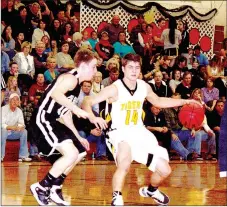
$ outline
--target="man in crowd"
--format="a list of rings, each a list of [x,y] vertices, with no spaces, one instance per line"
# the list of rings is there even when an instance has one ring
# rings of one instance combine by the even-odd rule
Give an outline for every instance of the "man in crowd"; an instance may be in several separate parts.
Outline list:
[[[9,104],[6,105],[2,107],[2,122],[1,126],[2,130],[1,145],[1,160],[3,161],[5,155],[6,139],[11,140],[20,139],[20,144],[19,157],[18,161],[30,162],[32,160],[29,157],[27,141],[27,131],[25,127],[24,119],[22,111],[19,107],[20,105],[20,99],[17,93],[12,93],[9,98]]]

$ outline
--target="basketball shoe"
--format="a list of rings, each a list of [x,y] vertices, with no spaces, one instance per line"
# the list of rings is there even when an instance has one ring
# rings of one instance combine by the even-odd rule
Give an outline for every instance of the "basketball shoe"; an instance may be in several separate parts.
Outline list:
[[[50,193],[49,189],[47,189],[40,185],[38,181],[37,183],[35,183],[30,186],[30,190],[33,195],[37,201],[39,205],[43,206],[45,205],[49,205],[49,200],[50,202],[49,197]]]
[[[155,202],[161,205],[168,205],[169,201],[169,197],[163,193],[161,192],[157,189],[156,191],[152,192],[148,191],[148,187],[141,187],[139,190],[139,194],[143,197],[149,197],[153,198]]]
[[[53,185],[50,190],[50,199],[58,205],[67,206],[71,205],[70,204],[70,203],[64,200],[62,193],[62,184],[61,186],[55,185]]]
[[[122,195],[119,194],[119,192],[113,192],[113,198],[112,199],[111,206],[123,206],[124,204]]]

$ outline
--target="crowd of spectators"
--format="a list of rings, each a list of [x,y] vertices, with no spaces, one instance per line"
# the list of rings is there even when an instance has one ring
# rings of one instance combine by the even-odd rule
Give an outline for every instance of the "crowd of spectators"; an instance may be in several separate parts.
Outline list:
[[[149,131],[154,133],[161,145],[166,148],[170,154],[173,148],[184,160],[200,160],[205,158],[210,160],[217,158],[218,142],[220,127],[220,121],[226,100],[227,74],[227,49],[226,38],[223,42],[223,49],[210,60],[203,54],[199,45],[189,49],[189,35],[187,29],[187,22],[170,17],[169,19],[159,18],[155,25],[146,23],[142,14],[138,14],[138,25],[131,29],[129,43],[126,39],[126,30],[120,23],[120,18],[117,14],[112,17],[112,21],[99,32],[93,31],[89,34],[86,30],[79,32],[78,11],[70,0],[65,5],[58,0],[42,0],[23,2],[19,0],[4,0],[2,5],[1,71],[1,80],[2,128],[3,138],[1,142],[2,150],[1,158],[3,162],[5,154],[6,139],[20,139],[20,146],[19,161],[39,160],[38,151],[29,134],[29,124],[32,119],[32,113],[37,108],[37,104],[45,89],[58,75],[69,71],[75,67],[74,57],[79,48],[85,47],[95,52],[98,60],[97,71],[92,82],[83,82],[81,90],[78,94],[78,100],[74,102],[80,106],[85,96],[94,94],[99,92],[105,87],[122,77],[121,64],[121,58],[130,53],[138,53],[141,57],[142,66],[140,78],[149,83],[154,92],[159,96],[188,99],[195,99],[203,105],[206,112],[206,116],[201,127],[195,130],[189,130],[183,127],[178,119],[179,108],[166,109],[164,110],[148,104],[144,105],[145,116],[144,123]],[[97,144],[96,160],[107,160],[104,132],[85,122],[77,124],[80,135]],[[208,144],[208,150],[205,157],[201,156],[201,143],[204,139]],[[93,107],[97,116],[105,107],[105,102]],[[27,138],[30,142],[30,154],[28,153]]]

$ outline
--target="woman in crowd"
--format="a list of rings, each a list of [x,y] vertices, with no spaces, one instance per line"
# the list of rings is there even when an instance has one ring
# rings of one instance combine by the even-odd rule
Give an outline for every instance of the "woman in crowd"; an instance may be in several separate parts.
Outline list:
[[[20,32],[17,34],[15,45],[15,49],[17,52],[21,52],[21,46],[24,41],[24,33]]]
[[[2,38],[4,42],[4,47],[1,49],[9,55],[10,60],[12,60],[12,59],[15,55],[15,50],[14,52],[15,46],[15,41],[12,36],[12,29],[11,25],[8,25],[7,27],[6,25],[2,33]]]
[[[44,53],[45,54],[48,56],[49,56],[51,52],[50,39],[47,35],[44,35],[41,39],[41,41],[45,44],[45,48]]]
[[[56,63],[56,58],[52,57],[54,56],[49,56],[47,59],[47,69],[44,74],[45,82],[48,84],[50,84],[60,73],[55,69],[57,64]]]
[[[172,78],[169,82],[169,87],[171,88],[173,95],[176,91],[176,87],[181,83],[181,71],[179,69],[175,69],[172,74]]]
[[[95,47],[97,43],[99,40],[98,39],[97,32],[96,31],[92,31],[91,34],[91,36],[88,40],[92,48],[92,51],[95,51]]]
[[[186,57],[188,62],[189,60],[189,56],[188,52],[189,44],[189,34],[187,30],[188,30],[187,22],[183,20],[179,20],[178,23],[178,29],[181,33],[181,41],[179,45],[179,55],[181,55],[185,57],[185,59]]]
[[[226,57],[227,57],[227,39],[226,37],[223,41],[223,43],[222,48],[220,52],[221,56]]]
[[[88,30],[87,32],[85,29],[82,33],[82,42],[81,43],[83,47],[84,45],[86,49],[87,48],[91,50],[92,50],[92,47],[89,41],[88,42],[89,36]]]
[[[208,78],[206,81],[206,87],[203,87],[201,90],[203,94],[203,99],[202,99],[208,107],[207,108],[208,111],[213,111],[214,108],[218,99],[219,99],[219,91],[218,89],[214,87],[214,82],[212,78]]]
[[[20,97],[21,95],[20,90],[19,90],[17,82],[17,77],[13,76],[10,76],[8,79],[7,83],[7,87],[5,91],[4,102],[5,105],[9,103],[9,98],[12,93],[17,93]]]
[[[208,77],[211,77],[214,81],[216,88],[220,89],[219,90],[219,94],[220,98],[222,98],[226,97],[226,89],[227,91],[226,84],[226,77],[224,75],[224,68],[221,60],[220,57],[215,55],[210,62],[210,67],[207,67],[207,73]]]
[[[82,41],[83,35],[79,32],[75,32],[73,35],[73,41],[71,42],[69,42],[69,53],[71,57],[71,58],[75,58],[74,57],[76,53],[79,49],[79,47],[80,49],[82,45]]]
[[[30,17],[33,28],[36,29],[38,26],[39,22],[42,18],[41,9],[39,3],[35,2],[29,5],[29,17]]]
[[[51,53],[50,51],[49,56],[54,56],[55,58],[58,52],[58,48],[57,41],[56,40],[52,40],[50,41]]]
[[[32,49],[35,49],[36,42],[41,40],[44,35],[45,35],[49,37],[50,37],[48,32],[44,29],[46,29],[46,24],[43,20],[39,20],[37,27],[34,31],[32,37]]]
[[[179,44],[181,40],[181,33],[177,28],[176,19],[174,17],[170,17],[169,20],[169,28],[163,30],[161,37],[161,39],[164,43],[164,54],[170,56],[178,56],[178,52]]]
[[[98,69],[98,72],[99,70],[102,74],[104,80],[105,78],[109,77],[109,72],[112,68],[117,67],[119,71],[120,65],[117,59],[113,58],[110,58],[106,63],[106,67],[101,70]]]
[[[18,10],[19,11],[19,15],[12,24],[13,31],[13,35],[14,37],[20,32],[24,33],[24,40],[27,41],[31,42],[33,32],[33,28],[31,23],[31,19],[29,17],[27,12],[27,8],[24,6],[20,6]]]
[[[23,87],[23,86],[28,89],[31,86],[33,77],[35,73],[34,61],[34,57],[30,55],[31,49],[31,43],[30,43],[26,41],[22,43],[21,48],[21,52],[17,53],[14,58],[14,61],[18,64],[19,72],[19,78],[18,76],[19,83],[19,87]]]
[[[120,32],[118,36],[118,41],[113,44],[114,49],[114,53],[117,54],[119,54],[122,59],[126,54],[131,53],[135,54],[135,52],[131,45],[128,42],[127,44],[126,38],[126,34],[124,32]]]
[[[14,20],[15,19],[17,15],[17,11],[14,8],[14,0],[7,0],[7,4],[5,8],[2,7],[2,5],[1,6],[2,11],[1,20],[3,26],[11,25]],[[3,3],[3,1],[1,1],[1,4],[4,4]]]
[[[62,73],[66,72],[76,67],[75,66],[75,65],[73,60],[69,54],[68,55],[69,49],[69,43],[65,41],[61,43],[61,52],[58,52],[56,56],[58,68],[59,68],[59,72]]]
[[[73,31],[72,26],[69,22],[64,25],[61,37],[61,41],[65,41],[70,42],[73,40]]]
[[[58,19],[54,19],[51,25],[49,32],[50,38],[51,40],[55,40],[57,41],[57,45],[60,45],[61,39],[61,32],[60,21]]]
[[[147,53],[148,51],[149,57],[152,53],[153,39],[152,31],[153,27],[145,22],[143,22],[141,27],[142,31],[139,33],[138,34],[138,40],[140,44],[143,49],[143,51],[144,57]]]

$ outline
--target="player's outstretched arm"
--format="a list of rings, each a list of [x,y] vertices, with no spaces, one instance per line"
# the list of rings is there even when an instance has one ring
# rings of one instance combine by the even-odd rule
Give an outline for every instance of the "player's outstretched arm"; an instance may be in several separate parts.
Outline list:
[[[87,112],[89,113],[89,115],[88,117],[91,123],[96,124],[94,125],[98,128],[105,129],[107,128],[107,124],[105,120],[99,117],[96,117],[92,111],[92,106],[106,100],[108,100],[111,102],[115,101],[117,99],[118,91],[117,93],[117,89],[113,84],[103,89],[97,94],[93,96],[86,96],[83,101],[81,107],[83,109]]]
[[[151,103],[156,106],[162,108],[167,108],[181,106],[186,104],[195,103],[196,103],[202,106],[198,101],[191,99],[177,99],[162,97],[157,96],[153,91],[149,84],[147,84],[147,95],[146,99]]]
[[[51,96],[55,101],[61,105],[66,107],[71,110],[74,114],[78,116],[78,117],[87,118],[88,114],[84,111],[78,107],[68,99],[65,95],[65,93],[74,89],[78,83],[77,82],[77,78],[74,76],[70,74],[62,74],[58,79],[55,87],[51,94]]]

